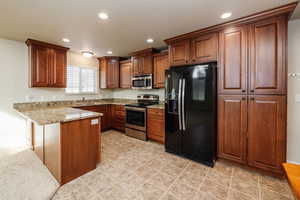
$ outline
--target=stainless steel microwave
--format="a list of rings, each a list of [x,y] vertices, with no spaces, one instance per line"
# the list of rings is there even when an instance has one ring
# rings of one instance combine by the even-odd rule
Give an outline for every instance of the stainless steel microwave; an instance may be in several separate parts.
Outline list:
[[[134,76],[132,79],[132,89],[152,89],[152,74],[148,75]]]

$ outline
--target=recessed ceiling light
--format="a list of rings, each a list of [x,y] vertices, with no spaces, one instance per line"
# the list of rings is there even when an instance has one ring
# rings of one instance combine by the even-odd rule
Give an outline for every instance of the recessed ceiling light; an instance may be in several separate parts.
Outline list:
[[[108,52],[106,53],[111,55],[113,52],[111,51],[106,51]]]
[[[95,54],[93,52],[89,51],[82,51],[81,54],[85,57],[89,58],[93,56]]]
[[[228,12],[221,15],[222,20],[223,19],[229,18],[232,14],[233,13]]]
[[[70,39],[66,38],[63,38],[62,41],[68,43],[70,42]]]
[[[99,13],[98,16],[99,18],[105,20],[109,18],[109,16],[105,13]]]
[[[153,43],[154,41],[154,39],[150,38],[149,37],[146,41],[148,42],[146,43]]]

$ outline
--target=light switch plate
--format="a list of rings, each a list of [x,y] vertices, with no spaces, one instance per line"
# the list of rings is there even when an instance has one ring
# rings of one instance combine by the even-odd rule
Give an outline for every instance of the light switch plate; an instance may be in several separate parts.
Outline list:
[[[98,119],[94,119],[92,120],[91,121],[91,125],[95,125],[99,123],[99,120]]]
[[[300,94],[296,94],[295,97],[295,102],[300,103]]]

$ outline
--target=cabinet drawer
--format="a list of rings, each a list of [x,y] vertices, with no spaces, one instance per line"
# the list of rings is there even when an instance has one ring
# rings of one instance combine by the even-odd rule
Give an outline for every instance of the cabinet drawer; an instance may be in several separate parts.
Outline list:
[[[155,115],[164,116],[164,111],[165,113],[164,109],[150,108],[148,110],[148,114],[151,115]]]

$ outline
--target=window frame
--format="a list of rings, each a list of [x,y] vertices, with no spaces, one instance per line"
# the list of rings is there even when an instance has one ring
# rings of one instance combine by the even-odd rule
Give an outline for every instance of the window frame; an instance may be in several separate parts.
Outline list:
[[[70,95],[93,95],[98,94],[99,90],[98,92],[99,87],[98,89],[97,85],[97,78],[99,73],[99,69],[95,67],[84,66],[68,65],[67,66],[67,74],[66,79],[67,84],[65,90],[65,94]],[[70,67],[74,67],[79,68],[79,86],[78,88],[79,92],[69,92],[68,89],[68,68]],[[94,71],[94,92],[83,92],[82,79],[82,69],[89,69]]]

